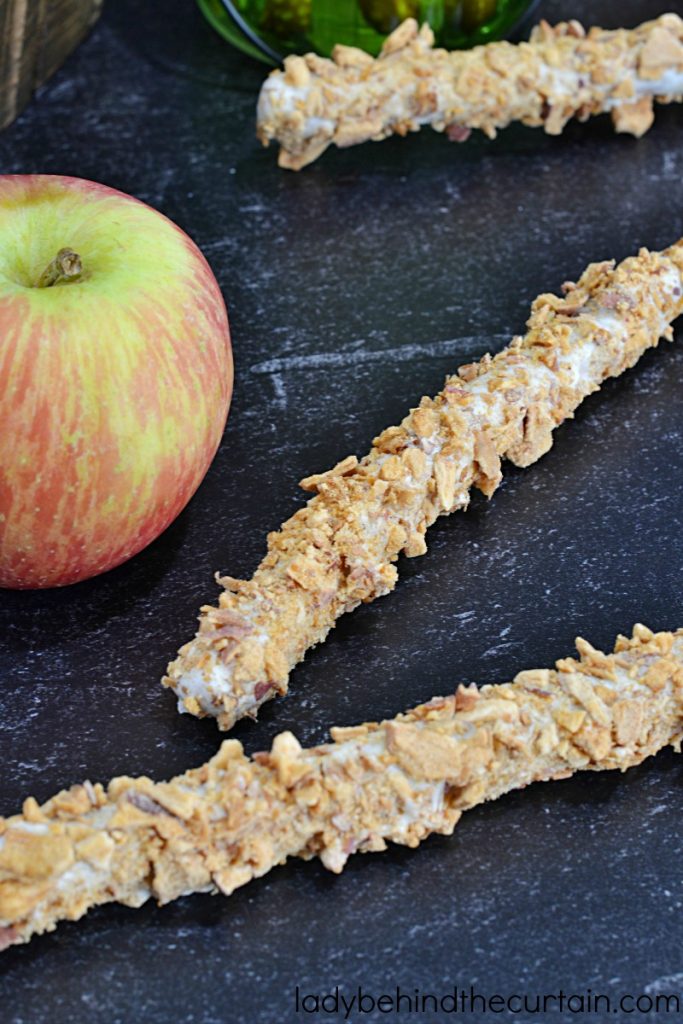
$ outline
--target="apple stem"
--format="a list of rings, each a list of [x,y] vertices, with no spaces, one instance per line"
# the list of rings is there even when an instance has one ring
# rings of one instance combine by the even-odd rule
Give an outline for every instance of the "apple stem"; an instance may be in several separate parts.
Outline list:
[[[62,282],[68,282],[79,278],[82,272],[82,265],[80,256],[68,247],[60,250],[43,272],[37,283],[37,287],[41,288],[50,287]]]

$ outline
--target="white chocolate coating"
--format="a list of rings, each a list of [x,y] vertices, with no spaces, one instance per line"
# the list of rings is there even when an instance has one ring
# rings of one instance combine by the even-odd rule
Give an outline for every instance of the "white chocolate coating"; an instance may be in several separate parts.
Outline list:
[[[683,19],[671,12],[631,30],[591,29],[587,35],[577,21],[551,27],[544,22],[534,30],[530,42],[517,45],[502,42],[451,53],[433,48],[433,35],[426,25],[418,32],[417,23],[409,18],[389,38],[378,60],[350,47],[337,47],[330,61],[311,54],[286,59],[284,72],[273,71],[262,87],[257,110],[257,133],[265,145],[274,139],[280,143],[279,165],[296,171],[317,158],[331,143],[341,147],[418,130],[426,124],[460,142],[476,127],[491,137],[515,120],[558,135],[570,119],[611,112],[617,130],[641,136],[653,122],[652,100],[667,102],[683,99]]]
[[[426,528],[440,515],[466,508],[473,485],[490,496],[501,481],[501,458],[526,467],[552,447],[552,431],[610,376],[619,375],[662,337],[670,337],[670,325],[683,309],[683,243],[659,254],[644,251],[615,268],[611,263],[593,264],[563,298],[545,294],[535,301],[527,334],[494,357],[460,369],[435,399],[424,398],[400,425],[385,430],[361,462],[351,455],[330,471],[302,481],[304,488],[319,492],[276,533],[268,536],[269,551],[251,581],[228,580],[217,607],[203,607],[199,632],[169,667],[166,682],[178,696],[179,711],[215,716],[221,728],[229,728],[240,716],[254,715],[262,702],[286,691],[289,672],[311,646],[323,640],[341,614],[390,591],[398,578],[394,564],[400,551],[410,556],[424,553]]]
[[[464,810],[535,781],[566,777],[577,770],[627,769],[667,744],[679,746],[683,728],[683,631],[656,634],[637,625],[631,640],[619,637],[614,654],[606,655],[577,639],[579,658],[558,661],[555,670],[539,669],[520,672],[512,684],[459,688],[454,695],[438,698],[390,721],[332,730],[332,743],[304,751],[290,732],[276,736],[270,752],[246,758],[238,741],[226,741],[212,761],[166,783],[124,777],[113,780],[106,789],[86,783],[59,794],[41,807],[29,797],[21,815],[0,820],[0,947],[29,940],[30,935],[52,929],[61,919],[77,919],[94,905],[114,901],[137,907],[152,896],[162,903],[192,892],[230,892],[292,856],[319,857],[329,870],[341,871],[351,853],[381,851],[389,841],[413,847],[433,831],[450,835]]]

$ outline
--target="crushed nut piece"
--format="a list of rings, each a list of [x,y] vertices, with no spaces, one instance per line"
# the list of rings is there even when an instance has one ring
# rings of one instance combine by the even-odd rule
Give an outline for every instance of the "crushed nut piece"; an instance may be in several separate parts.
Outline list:
[[[565,778],[578,769],[622,769],[637,764],[667,744],[679,745],[683,721],[683,631],[657,634],[638,626],[632,640],[618,639],[615,654],[607,655],[580,641],[581,661],[562,659],[554,670],[526,670],[511,684],[458,688],[454,696],[436,698],[389,721],[333,730],[333,743],[304,750],[289,731],[276,737],[270,751],[247,759],[238,741],[226,741],[212,760],[166,783],[123,777],[113,779],[106,791],[100,786],[75,786],[39,807],[31,798],[24,802],[24,814],[0,820],[0,949],[55,927],[59,919],[76,919],[94,905],[115,901],[136,907],[152,896],[162,904],[187,893],[221,890],[225,895],[292,856],[319,857],[331,871],[341,871],[351,853],[382,851],[390,841],[413,847],[432,832],[450,834],[465,809],[538,780]],[[609,678],[619,698],[607,707],[602,697]]]
[[[540,457],[552,444],[552,431],[610,376],[617,376],[658,340],[683,308],[683,246],[682,242],[659,254],[644,250],[615,267],[612,262],[593,263],[569,290],[570,299],[545,293],[534,302],[528,333],[492,358],[487,355],[462,377],[449,377],[441,394],[425,399],[398,425],[384,430],[364,459],[348,456],[330,471],[305,478],[302,485],[318,492],[278,530],[268,536],[268,552],[251,580],[233,583],[220,596],[219,607],[204,606],[197,637],[182,648],[164,683],[176,691],[181,711],[216,717],[220,728],[229,729],[239,717],[254,715],[264,701],[286,691],[288,674],[311,647],[323,640],[341,615],[392,590],[397,576],[394,564],[401,553],[413,558],[426,552],[425,532],[439,515],[465,508],[474,485],[490,496],[500,482],[503,457],[525,467]],[[596,651],[584,645],[581,662],[571,664],[566,671],[579,677],[587,671],[611,680]],[[605,710],[604,727],[610,726],[608,702],[592,693]],[[647,644],[652,637],[638,628],[635,635]]]
[[[579,22],[560,23],[554,28],[544,21],[533,31],[529,42],[514,46],[504,41],[450,53],[433,48],[433,35],[426,26],[419,33],[414,19],[408,19],[389,36],[378,59],[372,60],[349,47],[336,47],[332,62],[309,54],[304,58],[288,57],[283,71],[273,71],[263,85],[258,103],[257,134],[264,145],[275,139],[280,145],[279,165],[297,171],[319,157],[329,145],[346,146],[419,130],[425,124],[446,133],[451,140],[462,142],[477,128],[490,138],[512,122],[543,127],[548,134],[560,135],[568,121],[611,111],[617,130],[640,135],[651,126],[653,99],[666,102],[683,99],[683,20],[675,14],[666,14],[631,30],[592,29],[586,34]],[[463,379],[469,380],[471,369],[463,366]]]

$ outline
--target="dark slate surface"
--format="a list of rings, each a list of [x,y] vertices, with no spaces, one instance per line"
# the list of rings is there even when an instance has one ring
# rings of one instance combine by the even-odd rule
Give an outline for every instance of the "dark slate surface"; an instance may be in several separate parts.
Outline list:
[[[192,634],[198,605],[214,597],[213,570],[250,575],[263,552],[265,535],[302,503],[296,480],[356,452],[460,363],[500,347],[523,326],[532,297],[576,276],[588,261],[671,243],[682,232],[683,163],[680,108],[661,108],[654,130],[641,142],[613,135],[606,119],[570,127],[560,140],[516,126],[492,143],[479,136],[458,149],[432,133],[330,154],[300,176],[283,173],[253,139],[254,102],[262,71],[215,38],[189,0],[154,4],[115,0],[97,30],[0,141],[1,171],[67,173],[105,181],[160,208],[194,236],[210,260],[230,306],[236,361],[236,393],[223,445],[198,495],[167,534],[127,565],[99,579],[60,592],[0,594],[0,676],[1,809],[12,813],[29,792],[41,799],[77,780],[143,772],[162,779],[210,757],[220,739],[213,724],[179,716],[157,680],[178,645]],[[518,793],[468,814],[452,838],[432,838],[420,849],[354,859],[339,879],[314,864],[291,863],[229,898],[193,897],[166,908],[103,908],[0,958],[0,1018],[5,1022],[173,1022],[250,1024],[341,1019],[343,1015],[295,1013],[295,992],[407,990],[450,992],[454,984],[486,993],[680,992],[683,985],[681,844],[682,764],[668,752],[624,776],[587,776]],[[323,740],[328,726],[387,716],[465,680],[496,681],[569,653],[577,632],[604,646],[638,619],[661,629],[681,626],[683,359],[680,341],[645,357],[636,369],[587,401],[542,462],[525,472],[510,469],[500,493],[433,527],[429,555],[402,565],[402,581],[394,595],[349,616],[293,676],[291,695],[235,731],[249,751],[265,748],[279,729],[292,728],[304,743]],[[541,14],[632,25],[667,6],[636,0],[619,3],[547,0]],[[455,1019],[559,1022],[602,1019],[550,1009],[545,1015],[476,1013]],[[448,1019],[373,1013],[352,1020]]]

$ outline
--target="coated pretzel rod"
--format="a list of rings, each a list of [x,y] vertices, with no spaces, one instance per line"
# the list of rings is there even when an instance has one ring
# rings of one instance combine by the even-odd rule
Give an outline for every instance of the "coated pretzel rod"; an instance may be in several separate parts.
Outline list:
[[[495,42],[466,51],[433,50],[434,36],[428,24],[419,29],[415,19],[406,19],[387,39],[378,59],[354,47],[336,46],[332,61],[313,54],[285,58],[285,71],[273,71],[262,86],[257,109],[257,134],[265,146],[273,139],[280,143],[279,165],[296,171],[317,159],[332,142],[340,148],[418,130],[424,125],[446,132],[452,141],[464,141],[475,127],[494,139],[498,130],[517,120],[529,126],[543,126],[548,134],[559,135],[572,117],[585,121],[591,116],[609,111],[617,131],[642,136],[654,122],[653,101],[666,102],[683,100],[683,19],[671,12],[631,30],[591,28],[587,34],[577,20],[551,27],[545,21],[535,28],[528,43]]]
[[[580,658],[557,661],[555,670],[540,669],[520,672],[512,684],[459,687],[455,695],[437,698],[389,721],[332,730],[333,743],[303,750],[289,731],[276,736],[271,751],[247,759],[238,740],[226,740],[209,763],[164,783],[120,776],[106,788],[87,782],[64,791],[40,807],[32,797],[23,802],[23,814],[0,820],[0,948],[29,939],[32,934],[52,930],[60,919],[78,919],[95,905],[114,901],[137,907],[153,896],[161,903],[195,892],[230,892],[292,856],[319,857],[328,869],[340,873],[351,853],[385,850],[387,841],[414,847],[432,831],[450,835],[464,810],[535,781],[568,777],[578,770],[627,769],[670,743],[678,749],[683,732],[683,631],[656,634],[637,624],[631,640],[619,636],[613,655],[602,654],[581,638],[576,642]]]
[[[398,577],[394,563],[401,552],[411,557],[426,552],[425,531],[439,515],[466,508],[473,485],[490,497],[501,480],[500,458],[528,467],[552,446],[552,431],[607,377],[619,375],[662,337],[672,338],[670,323],[683,311],[683,240],[661,253],[644,250],[615,267],[611,262],[590,265],[577,284],[566,283],[564,298],[542,294],[533,304],[528,333],[495,356],[460,368],[435,399],[425,398],[401,423],[382,432],[362,461],[350,455],[331,470],[301,481],[302,488],[318,493],[276,532],[268,535],[268,552],[250,582],[224,577],[218,607],[202,607],[199,631],[169,667],[164,683],[177,693],[179,711],[216,717],[220,729],[228,729],[241,717],[254,714],[264,701],[287,691],[288,673],[309,648],[323,640],[340,615],[391,591]]]

